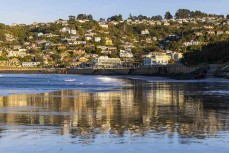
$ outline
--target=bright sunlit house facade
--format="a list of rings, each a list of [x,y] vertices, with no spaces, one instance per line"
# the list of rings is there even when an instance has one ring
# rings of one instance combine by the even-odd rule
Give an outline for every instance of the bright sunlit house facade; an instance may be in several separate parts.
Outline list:
[[[112,68],[120,66],[121,62],[121,59],[119,58],[110,58],[107,56],[100,56],[100,57],[94,60],[94,64],[92,64],[96,67],[107,68]]]
[[[152,53],[154,54],[145,57],[144,60],[144,66],[148,66],[159,65],[166,65],[168,64],[170,59],[172,58],[165,53]]]

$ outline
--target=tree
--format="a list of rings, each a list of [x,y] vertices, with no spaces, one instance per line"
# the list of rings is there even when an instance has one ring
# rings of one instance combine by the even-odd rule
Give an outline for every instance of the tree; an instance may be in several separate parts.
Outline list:
[[[211,14],[207,15],[210,17],[223,18],[224,18],[224,15]]]
[[[56,62],[59,61],[61,58],[59,54],[52,54],[51,57],[55,63]]]
[[[133,17],[131,13],[128,18],[129,19],[133,21],[136,20],[138,20],[138,17],[134,16]]]
[[[170,12],[166,12],[164,18],[164,19],[168,19],[167,20],[174,18],[173,17]]]
[[[138,17],[138,21],[139,19],[140,21],[145,19],[146,20],[149,18],[147,16],[139,15]]]
[[[191,11],[187,9],[180,9],[176,12],[175,17],[177,19],[182,19],[189,18],[191,13]]]
[[[104,18],[100,18],[99,21],[100,22],[105,22],[105,19]]]
[[[229,14],[225,17],[228,19],[229,19]]]
[[[35,59],[36,62],[40,62],[43,63],[44,61],[43,57],[41,56],[37,56]]]
[[[6,27],[6,25],[2,23],[0,23],[0,29],[5,29]]]
[[[209,15],[206,13],[204,13],[200,11],[191,11],[190,16],[192,18],[199,18],[206,17]]]
[[[102,51],[102,49],[100,48],[96,48],[96,49],[95,53],[100,56]]]
[[[77,17],[78,20],[93,20],[93,16],[91,14],[89,15],[83,14],[79,14]]]
[[[154,21],[158,20],[162,20],[163,19],[161,15],[156,15],[158,16],[153,16],[152,15],[151,20],[156,20]]]
[[[118,21],[123,21],[122,15],[118,14],[120,15],[115,15],[107,19],[108,22],[115,21],[120,22]]]
[[[69,21],[75,21],[76,17],[71,15],[69,17]]]
[[[86,53],[92,54],[91,53],[95,50],[93,48],[87,47],[85,49]]]
[[[131,13],[130,12],[128,19],[133,20],[133,17]]]
[[[87,19],[87,15],[85,14],[79,14],[77,17],[78,20],[83,20]]]
[[[29,62],[33,61],[34,58],[30,55],[28,55],[22,58],[20,58],[20,61],[25,62]]]
[[[184,54],[184,58],[182,60],[183,63],[191,65],[195,65],[203,63],[207,63],[211,64],[218,63],[224,63],[229,61],[228,50],[229,52],[229,41],[222,41],[224,42],[220,42],[212,43],[202,47],[201,50],[199,50],[188,52]]]
[[[87,19],[91,21],[93,20],[93,16],[91,14],[87,16]]]
[[[4,32],[0,30],[0,41],[6,41],[6,37]]]

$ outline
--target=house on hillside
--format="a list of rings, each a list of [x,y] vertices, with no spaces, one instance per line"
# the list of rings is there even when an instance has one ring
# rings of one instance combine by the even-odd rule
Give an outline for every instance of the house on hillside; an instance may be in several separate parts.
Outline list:
[[[78,51],[74,51],[74,55],[81,56],[85,54],[86,53],[85,50],[76,50]]]
[[[6,66],[21,66],[21,63],[19,59],[17,58],[11,58],[13,59],[8,59],[10,60],[6,63],[9,64]]]
[[[215,35],[215,31],[207,31],[206,33],[209,35]]]
[[[225,32],[221,30],[217,30],[219,31],[216,31],[216,35],[223,35],[224,33]]]
[[[129,50],[120,50],[119,56],[121,57],[119,58],[133,58],[133,53]]]
[[[72,44],[77,45],[86,45],[88,43],[85,41],[74,41],[74,43]]]
[[[94,40],[96,42],[100,42],[101,41],[101,37],[95,37]]]
[[[14,58],[13,59],[0,61],[0,66],[4,66],[9,67],[7,66],[12,67],[17,67],[21,65],[20,61],[18,59]]]
[[[198,36],[203,36],[203,33],[201,32],[195,32],[195,35]]]
[[[109,27],[107,23],[105,22],[99,22],[99,26],[103,28],[108,29]]]
[[[172,58],[165,53],[157,52],[155,52],[151,54],[146,56],[144,59],[144,66],[145,66],[149,67],[147,66],[160,65],[166,65],[168,64],[170,59]]]
[[[85,40],[88,41],[92,40],[92,37],[90,36],[85,36]]]
[[[67,33],[71,33],[71,29],[67,27],[65,27],[61,29],[60,32]]]
[[[41,63],[42,62],[22,62],[22,67],[38,67]]]
[[[188,42],[184,42],[183,45],[187,47],[188,46],[196,46],[201,44],[201,42],[199,41],[192,40]]]
[[[168,21],[164,21],[163,24],[165,26],[170,26],[170,23]]]
[[[36,36],[40,37],[44,35],[42,32],[40,32],[36,34],[38,35]]]
[[[74,29],[70,29],[70,34],[75,35],[77,34],[77,31]]]
[[[109,38],[106,38],[105,40],[105,44],[108,45],[113,45],[113,41]]]
[[[16,50],[17,51],[14,50],[10,50],[12,51],[8,51],[7,57],[24,57],[28,54],[24,51],[20,51]]]
[[[183,59],[183,54],[178,52],[170,51],[166,51],[167,55],[171,57],[171,59],[177,62],[181,60],[182,57]]]
[[[149,30],[147,29],[141,31],[141,35],[148,35],[149,34]]]
[[[97,58],[93,61],[93,65],[94,67],[107,68],[112,68],[117,67],[121,65],[121,59],[119,58],[110,58],[107,56],[99,56],[101,57]]]

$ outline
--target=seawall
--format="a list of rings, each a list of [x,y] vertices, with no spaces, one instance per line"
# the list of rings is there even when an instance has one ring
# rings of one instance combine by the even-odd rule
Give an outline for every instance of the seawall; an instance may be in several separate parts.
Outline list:
[[[154,66],[146,68],[122,68],[108,69],[110,68],[102,69],[67,69],[64,71],[68,74],[75,74],[92,75],[139,75],[154,76],[158,75],[163,76],[169,76],[172,74],[190,73],[194,71],[200,67],[187,67],[183,65],[167,65],[165,66]]]
[[[53,69],[51,68],[52,69],[48,68],[22,68],[18,67],[18,68],[14,67],[10,67],[6,68],[8,67],[1,68],[0,66],[0,73],[3,74],[3,73],[8,74],[62,74],[66,73],[66,69]]]
[[[6,67],[2,68],[0,66],[0,73],[7,73],[11,74],[12,73],[21,74],[25,73],[26,74],[72,74],[91,75],[136,75],[157,76],[169,76],[172,74],[190,73],[201,67],[187,67],[183,65],[167,65],[165,66],[154,66],[146,68],[125,68],[105,69],[70,69],[64,68],[60,69],[48,68],[11,68],[13,67],[9,68]]]

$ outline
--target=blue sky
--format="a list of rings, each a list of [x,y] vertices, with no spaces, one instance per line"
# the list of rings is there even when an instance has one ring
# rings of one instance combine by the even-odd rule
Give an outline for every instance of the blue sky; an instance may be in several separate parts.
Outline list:
[[[133,15],[138,15],[140,14],[148,16],[157,15],[164,15],[165,11],[169,11],[173,14],[180,8],[184,8],[192,10],[200,10],[208,13],[225,14],[229,14],[229,0],[113,0],[115,1],[107,0],[0,0],[0,23],[4,23],[8,24],[15,23],[21,23],[44,22],[53,21],[60,18],[67,19],[69,15],[78,15],[79,13],[92,14],[95,19],[99,19],[101,17],[106,18],[116,14],[123,14],[124,18],[128,17],[130,13]]]

